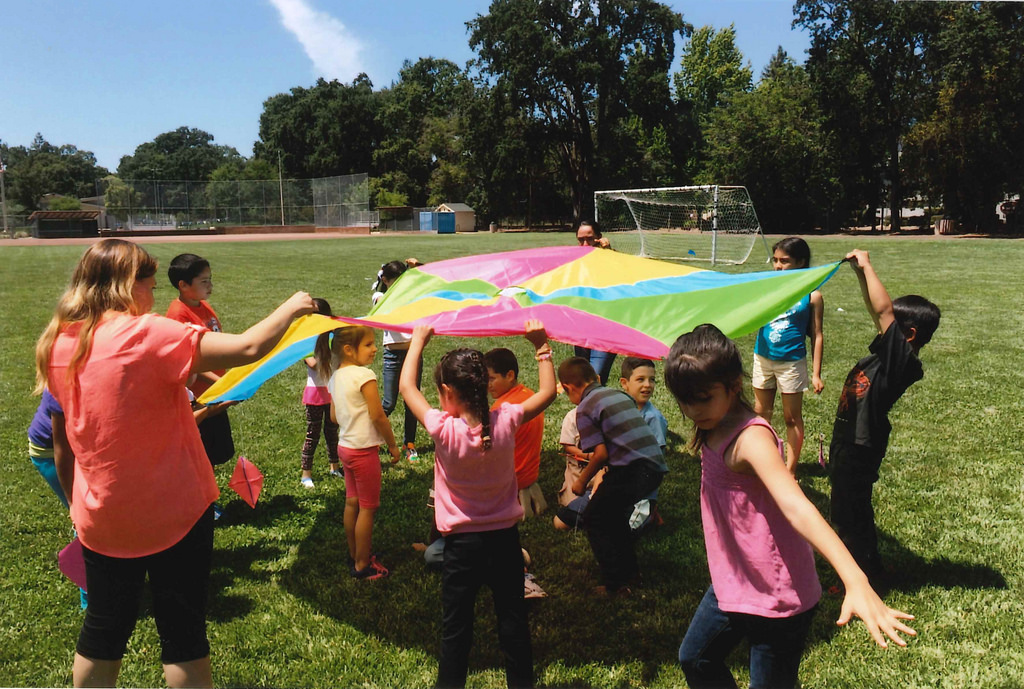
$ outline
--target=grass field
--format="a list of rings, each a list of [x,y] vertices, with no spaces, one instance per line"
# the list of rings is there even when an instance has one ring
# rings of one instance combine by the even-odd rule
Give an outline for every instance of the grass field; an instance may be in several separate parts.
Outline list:
[[[839,258],[856,246],[867,249],[891,294],[925,294],[943,308],[942,325],[922,356],[926,373],[891,413],[894,430],[875,496],[883,556],[898,574],[889,604],[916,614],[919,635],[905,651],[877,649],[859,623],[837,631],[839,597],[825,595],[800,669],[803,687],[1024,687],[1022,456],[1024,317],[1017,302],[1024,289],[1024,242],[1008,240],[947,240],[829,237],[810,240],[816,263]],[[223,686],[306,687],[428,686],[434,682],[439,641],[440,583],[409,545],[426,537],[430,514],[425,498],[433,476],[430,442],[422,428],[418,437],[423,462],[386,469],[374,542],[394,576],[380,582],[355,582],[346,572],[342,485],[328,480],[322,446],[314,465],[315,490],[304,490],[298,483],[304,419],[300,397],[305,374],[300,364],[269,382],[254,398],[231,411],[237,448],[261,468],[267,480],[255,511],[227,489],[228,466],[218,471],[227,516],[216,532],[209,624],[215,682]],[[554,533],[547,514],[522,526],[522,541],[534,558],[533,572],[550,597],[531,604],[531,624],[538,682],[546,686],[685,687],[674,660],[679,642],[708,582],[698,506],[699,466],[683,449],[690,431],[661,385],[654,401],[670,420],[670,473],[662,487],[660,507],[666,523],[638,547],[646,585],[639,596],[611,604],[587,598],[597,568],[584,537]],[[55,553],[70,539],[71,524],[27,458],[25,433],[38,399],[31,396],[34,345],[83,247],[4,247],[0,242],[0,452],[0,545],[0,686],[70,685],[72,651],[82,619],[76,589],[57,572]],[[482,235],[474,236],[382,237],[310,241],[149,245],[164,270],[172,255],[192,250],[211,259],[215,284],[213,302],[227,330],[241,331],[298,288],[329,299],[336,313],[359,315],[368,309],[372,278],[383,261],[414,255],[423,261],[568,241],[565,235]],[[853,273],[845,266],[825,288],[825,392],[804,402],[809,441],[798,477],[808,496],[827,514],[828,482],[815,463],[818,433],[829,433],[842,378],[865,352],[873,334]],[[159,646],[151,615],[144,609],[123,666],[121,685],[160,686]],[[505,686],[490,601],[482,595],[469,684],[475,687]],[[547,414],[541,485],[552,504],[565,466],[556,451],[559,424],[570,403],[558,398]],[[537,371],[524,339],[458,342],[484,348],[504,343],[522,355],[524,383],[535,384]],[[428,348],[428,368],[455,340],[437,337]],[[162,312],[175,293],[163,280],[155,309]],[[745,650],[733,654],[735,675],[745,681]],[[836,583],[832,569],[820,562],[823,585]],[[754,337],[739,342],[749,358]],[[557,344],[556,361],[571,350]]]

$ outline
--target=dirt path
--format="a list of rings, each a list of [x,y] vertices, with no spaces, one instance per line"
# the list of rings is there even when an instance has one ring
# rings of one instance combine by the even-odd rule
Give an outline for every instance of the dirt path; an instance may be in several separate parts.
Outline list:
[[[233,242],[271,241],[314,240],[346,239],[358,237],[380,236],[379,232],[375,234],[311,233],[301,233],[188,235],[161,235],[124,237],[125,239],[142,244]],[[60,246],[89,245],[99,241],[101,237],[90,237],[86,238],[62,238],[42,239],[32,238],[10,239],[0,239],[0,248],[11,246]],[[388,232],[386,236],[419,235],[419,232]]]

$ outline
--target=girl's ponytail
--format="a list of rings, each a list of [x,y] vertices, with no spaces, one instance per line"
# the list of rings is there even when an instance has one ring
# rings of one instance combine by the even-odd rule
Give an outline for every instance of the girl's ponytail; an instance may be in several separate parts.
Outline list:
[[[330,377],[333,367],[333,357],[331,349],[331,332],[327,332],[320,335],[316,341],[314,351],[314,358],[316,362],[315,369],[322,380],[327,381]],[[333,313],[329,304],[324,298],[313,298],[316,313],[331,317],[333,317]]]
[[[472,408],[476,416],[480,419],[482,426],[481,436],[482,446],[485,451],[490,450],[492,445],[491,430],[490,408],[488,401],[486,369],[484,379],[481,386],[476,389],[476,399],[472,405]]]
[[[453,389],[464,402],[471,413],[479,419],[482,425],[481,439],[484,452],[492,447],[490,411],[487,394],[488,376],[483,355],[479,350],[461,348],[450,351],[444,355],[435,370],[435,383],[439,389],[444,384]]]

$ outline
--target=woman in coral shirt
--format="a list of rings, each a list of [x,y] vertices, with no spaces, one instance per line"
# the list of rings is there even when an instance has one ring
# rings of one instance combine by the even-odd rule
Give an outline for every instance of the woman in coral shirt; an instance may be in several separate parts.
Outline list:
[[[73,672],[74,686],[113,686],[138,615],[144,580],[148,575],[168,686],[212,686],[205,614],[212,550],[212,504],[219,493],[189,405],[185,384],[193,373],[242,365],[259,359],[277,343],[294,317],[314,310],[306,293],[296,293],[269,316],[240,335],[205,332],[151,313],[157,261],[141,247],[123,240],[105,239],[90,247],[81,258],[49,324],[36,346],[37,384],[47,387],[65,409],[63,430],[74,453],[74,461],[62,462],[57,469],[85,555],[89,603],[77,646]]]

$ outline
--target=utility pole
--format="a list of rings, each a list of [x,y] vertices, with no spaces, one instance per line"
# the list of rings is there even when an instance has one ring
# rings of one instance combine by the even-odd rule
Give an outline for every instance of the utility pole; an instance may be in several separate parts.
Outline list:
[[[3,163],[2,159],[0,159],[0,204],[2,204],[3,229],[5,234],[13,239],[13,234],[9,231],[6,199],[5,186],[5,175],[6,169]]]
[[[280,203],[281,227],[285,226],[285,220],[283,196],[283,186],[282,163],[281,153],[279,149],[278,153],[279,165],[279,189]]]

